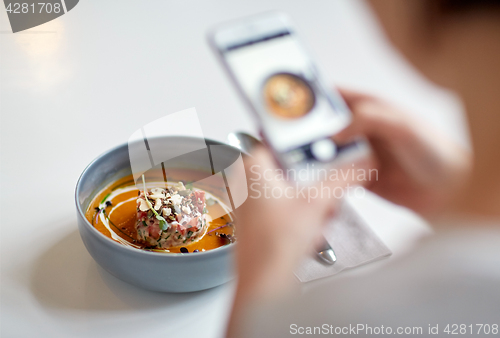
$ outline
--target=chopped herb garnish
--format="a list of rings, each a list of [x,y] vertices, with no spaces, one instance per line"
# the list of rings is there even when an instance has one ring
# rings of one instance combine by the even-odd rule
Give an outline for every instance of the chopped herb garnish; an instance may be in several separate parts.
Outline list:
[[[102,200],[100,204],[103,204],[106,200],[111,194],[112,193],[108,193]]]
[[[162,231],[164,231],[168,229],[169,228],[169,224],[163,219],[158,218],[162,216],[157,216],[157,219],[159,219],[159,226]]]
[[[152,205],[149,201],[147,197],[147,192],[145,180],[144,175],[142,175],[143,184],[144,188],[145,199],[150,210],[155,214],[157,220],[159,220],[159,228],[163,231],[168,229],[169,227],[169,225],[165,219],[157,213],[154,209]],[[148,215],[149,217],[149,213],[148,211]]]

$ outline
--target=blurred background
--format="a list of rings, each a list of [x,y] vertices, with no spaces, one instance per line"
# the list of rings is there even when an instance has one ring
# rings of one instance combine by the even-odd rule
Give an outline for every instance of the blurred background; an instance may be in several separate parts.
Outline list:
[[[56,337],[103,336],[112,332],[125,336],[137,335],[146,326],[151,334],[168,332],[180,336],[203,333],[203,337],[218,337],[223,329],[231,298],[232,284],[191,295],[161,295],[138,290],[119,281],[98,268],[85,250],[77,234],[73,196],[76,181],[87,164],[105,150],[122,143],[139,127],[164,115],[195,106],[206,137],[224,141],[230,131],[241,130],[256,134],[253,121],[206,42],[206,30],[218,23],[269,10],[284,11],[291,16],[323,72],[327,83],[369,92],[389,99],[463,143],[468,142],[461,104],[453,94],[439,89],[421,77],[387,44],[366,5],[359,0],[292,1],[288,0],[218,1],[112,1],[82,0],[71,12],[43,25],[12,35],[4,6],[0,10],[0,76],[1,150],[0,154],[1,188],[2,330],[10,337],[31,335]],[[367,221],[397,256],[409,249],[414,241],[430,232],[426,224],[409,212],[372,197],[352,202]],[[199,325],[191,327],[186,312],[200,315]],[[27,319],[33,326],[22,325]]]

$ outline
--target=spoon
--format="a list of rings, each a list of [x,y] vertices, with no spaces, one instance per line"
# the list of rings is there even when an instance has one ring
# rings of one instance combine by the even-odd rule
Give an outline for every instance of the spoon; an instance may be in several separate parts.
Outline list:
[[[241,151],[249,155],[251,151],[254,147],[258,145],[262,145],[261,141],[251,135],[244,132],[232,132],[228,134],[227,139],[228,144],[239,149]]]
[[[232,132],[228,134],[227,139],[228,144],[237,148],[241,151],[249,155],[252,149],[252,148],[258,145],[263,143],[256,138],[244,132]],[[323,262],[327,264],[332,265],[336,262],[337,259],[334,251],[325,238],[318,248],[316,252],[318,258]]]

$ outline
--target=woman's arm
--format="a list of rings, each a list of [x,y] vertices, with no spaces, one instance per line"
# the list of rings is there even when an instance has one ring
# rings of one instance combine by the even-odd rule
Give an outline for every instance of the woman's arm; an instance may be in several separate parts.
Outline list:
[[[246,163],[249,192],[249,199],[237,210],[238,228],[237,261],[238,284],[228,331],[228,337],[240,337],[239,331],[243,326],[247,309],[264,300],[283,295],[293,286],[293,270],[303,256],[312,252],[322,233],[321,229],[334,212],[336,201],[321,195],[300,194],[296,187],[272,174],[278,170],[270,153],[265,148],[259,148]],[[458,146],[427,126],[412,120],[409,116],[383,101],[367,95],[345,91],[341,92],[354,114],[353,123],[334,138],[339,143],[347,142],[356,136],[365,136],[373,147],[373,158],[355,164],[357,169],[367,170],[375,167],[378,171],[378,179],[367,183],[370,190],[391,201],[427,215],[443,210],[452,198],[469,170],[470,156],[468,151]],[[352,181],[319,182],[317,188],[321,188],[321,184],[332,189],[339,186],[343,187]],[[273,189],[289,197],[273,198]],[[353,168],[350,163],[347,168]]]

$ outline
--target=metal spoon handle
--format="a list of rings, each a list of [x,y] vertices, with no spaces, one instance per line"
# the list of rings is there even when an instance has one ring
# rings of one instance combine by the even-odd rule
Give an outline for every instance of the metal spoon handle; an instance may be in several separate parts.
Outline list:
[[[227,137],[228,144],[235,147],[239,149],[247,154],[250,154],[251,150],[256,146],[263,143],[253,136],[244,132],[230,132]]]
[[[338,260],[334,251],[325,238],[323,242],[321,245],[317,250],[317,255],[321,260],[323,262],[327,264],[332,265]]]

